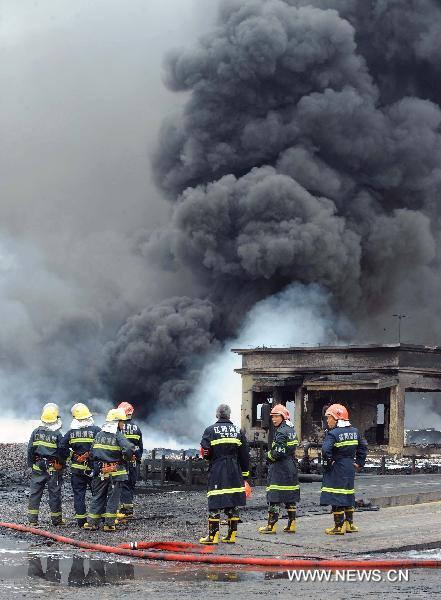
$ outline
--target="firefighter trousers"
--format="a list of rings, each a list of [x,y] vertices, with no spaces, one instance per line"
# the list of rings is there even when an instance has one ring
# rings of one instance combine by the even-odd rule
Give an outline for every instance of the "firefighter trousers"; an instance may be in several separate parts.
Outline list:
[[[84,474],[71,473],[71,483],[74,499],[74,503],[75,517],[79,526],[81,526],[87,521],[86,500],[86,492],[88,487],[91,487],[92,478]]]
[[[53,524],[57,524],[61,522],[62,514],[62,501],[61,497],[62,483],[62,475],[60,471],[43,471],[37,472],[33,471],[31,477],[28,510],[28,519],[30,524],[37,524],[41,500],[44,490],[47,484],[51,520]]]
[[[120,501],[122,481],[118,480],[114,481],[111,476],[102,479],[98,476],[93,478],[92,483],[92,499],[88,516],[88,521],[90,525],[97,526],[101,518],[104,518],[106,525],[114,525],[119,507]]]
[[[134,502],[134,496],[136,483],[139,477],[139,467],[138,463],[134,464],[130,462],[127,469],[128,471],[128,480],[122,482],[121,497],[120,499],[122,512],[123,512],[129,515],[133,514]]]

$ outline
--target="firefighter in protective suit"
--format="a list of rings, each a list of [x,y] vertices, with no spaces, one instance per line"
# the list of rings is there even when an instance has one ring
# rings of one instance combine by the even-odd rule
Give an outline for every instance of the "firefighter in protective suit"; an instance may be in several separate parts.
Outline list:
[[[296,533],[296,505],[300,497],[297,466],[295,460],[295,448],[298,442],[294,428],[290,420],[290,415],[288,409],[279,403],[273,407],[270,414],[275,431],[274,439],[271,448],[266,455],[269,463],[267,487],[268,518],[267,525],[259,528],[259,532],[265,534],[275,534],[281,503],[286,505],[288,516],[288,522],[283,531],[287,533]]]
[[[87,520],[86,503],[86,494],[87,488],[91,486],[92,470],[89,461],[90,451],[96,435],[101,429],[95,425],[89,408],[84,403],[77,403],[70,409],[73,417],[70,430],[65,435],[61,443],[63,454],[66,458],[70,455],[71,465],[71,482],[74,498],[75,517],[79,527],[83,527]]]
[[[92,498],[88,519],[83,528],[90,530],[97,530],[100,520],[104,517],[104,525],[103,530],[110,532],[116,530],[117,512],[119,507],[122,483],[128,479],[126,461],[132,458],[133,446],[123,435],[121,430],[127,417],[122,409],[112,409],[107,413],[106,422],[95,437],[91,452],[90,459],[93,465]]]
[[[28,509],[28,520],[31,525],[38,525],[39,508],[44,490],[47,484],[51,520],[54,525],[62,525],[64,522],[62,518],[62,501],[61,497],[62,481],[62,470],[64,466],[64,462],[60,445],[62,438],[61,428],[62,424],[59,414],[57,405],[50,403],[43,407],[39,426],[32,433],[28,444],[27,455],[28,464],[32,469]]]
[[[132,418],[134,411],[133,406],[127,402],[122,402],[118,405],[118,409],[124,410],[127,419],[124,423],[122,430],[123,435],[133,444],[134,450],[132,459],[127,463],[128,475],[128,480],[123,482],[121,493],[121,506],[120,510],[123,517],[133,517],[134,503],[134,496],[136,483],[139,478],[139,471],[143,450],[143,446],[142,433],[139,427],[133,422]]]
[[[218,544],[221,509],[225,512],[228,518],[228,534],[221,539],[225,543],[235,543],[239,518],[238,507],[246,505],[245,482],[249,476],[249,449],[247,440],[242,430],[230,421],[231,409],[227,404],[220,404],[216,412],[217,422],[205,429],[201,442],[201,454],[210,461],[210,467],[208,481],[208,535],[199,539],[200,544]]]
[[[364,466],[367,454],[367,443],[360,435],[357,429],[350,424],[348,412],[345,406],[338,404],[333,404],[327,408],[325,415],[327,419],[328,430],[322,448],[322,454],[325,467],[321,490],[320,505],[331,505],[334,518],[334,527],[326,528],[325,533],[332,535],[342,535],[359,531],[353,522],[353,515],[355,508],[355,491],[354,486],[355,470]]]

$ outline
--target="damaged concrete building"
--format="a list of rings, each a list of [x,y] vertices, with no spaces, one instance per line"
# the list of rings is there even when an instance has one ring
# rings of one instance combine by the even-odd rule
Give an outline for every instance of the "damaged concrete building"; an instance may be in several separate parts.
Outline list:
[[[301,441],[314,441],[322,430],[324,408],[331,403],[342,403],[349,408],[352,423],[356,425],[372,446],[391,454],[418,454],[418,448],[405,446],[405,393],[410,392],[441,392],[441,347],[432,347],[404,344],[337,346],[237,349],[231,350],[242,356],[242,367],[236,370],[242,378],[241,426],[245,429],[248,439],[266,441],[269,431],[262,426],[263,407],[277,403],[288,404],[294,411],[296,430]],[[425,454],[431,453],[432,448],[426,446]],[[433,450],[439,454],[439,447]]]

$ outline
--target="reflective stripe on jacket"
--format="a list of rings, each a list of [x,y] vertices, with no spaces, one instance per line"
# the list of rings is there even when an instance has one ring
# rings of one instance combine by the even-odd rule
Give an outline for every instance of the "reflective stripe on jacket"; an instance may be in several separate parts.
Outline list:
[[[267,455],[269,461],[267,487],[267,502],[275,503],[296,504],[300,498],[300,489],[298,479],[298,472],[294,454],[298,441],[294,428],[283,421],[275,430],[274,438],[272,446]]]
[[[207,493],[209,510],[214,510],[246,505],[244,481],[249,475],[249,451],[248,442],[242,430],[227,419],[219,419],[216,423],[208,427],[204,432],[200,446],[209,452],[210,470],[208,480],[208,489]]]
[[[350,426],[348,427],[336,427],[328,431],[322,446],[322,454],[325,466],[321,489],[320,504],[336,506],[355,506],[355,473],[354,462],[360,466],[364,466],[367,454],[367,443],[360,435],[357,428]]]
[[[83,473],[89,470],[87,461],[77,462],[76,457],[91,451],[92,445],[97,434],[100,430],[99,426],[93,425],[80,428],[70,429],[64,436],[61,443],[61,448],[64,458],[71,457],[71,465],[72,472],[78,473]]]
[[[121,430],[124,436],[133,444],[134,448],[134,454],[137,460],[140,461],[142,457],[143,449],[143,442],[141,429],[132,420],[128,420],[124,422],[123,430]]]
[[[50,458],[57,459],[63,462],[60,450],[60,446],[62,438],[61,430],[53,431],[41,425],[32,432],[28,445],[27,454],[28,466],[32,466],[37,456],[44,458]]]
[[[97,463],[119,463],[117,471],[106,475],[106,478],[110,476],[114,479],[127,480],[127,471],[125,461],[131,459],[133,454],[132,445],[119,430],[115,433],[106,432],[101,430],[96,435],[92,448],[90,458],[94,465]]]

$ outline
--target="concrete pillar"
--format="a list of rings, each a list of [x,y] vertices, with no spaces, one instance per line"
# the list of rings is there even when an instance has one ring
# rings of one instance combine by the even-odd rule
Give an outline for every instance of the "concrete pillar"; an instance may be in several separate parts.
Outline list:
[[[390,409],[389,402],[385,402],[384,407],[384,434],[385,442],[389,443],[390,418]]]
[[[295,417],[294,415],[295,423],[295,428],[297,436],[300,443],[302,439],[302,425],[303,403],[303,398],[305,390],[303,387],[299,387],[295,392]]]
[[[312,411],[315,401],[317,397],[317,392],[311,391],[304,387],[302,388],[301,411],[301,430],[303,439],[309,440],[312,434]]]
[[[395,454],[402,454],[404,446],[404,427],[405,405],[405,390],[403,386],[399,385],[390,388],[389,441],[389,452]]]
[[[252,405],[253,395],[252,391],[253,381],[253,375],[241,375],[242,383],[242,391],[241,414],[241,428],[245,431],[248,438],[252,439],[253,435],[251,430],[252,426]]]

